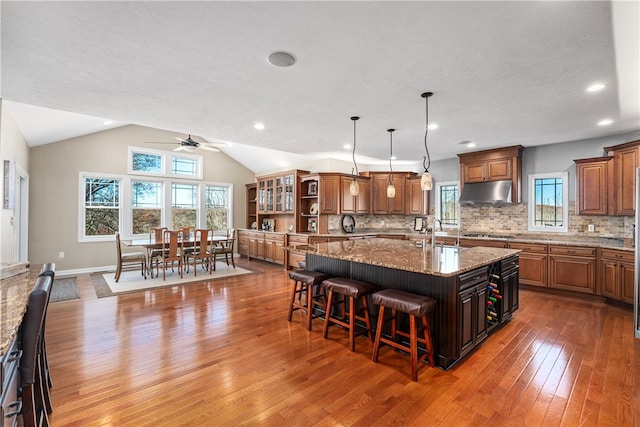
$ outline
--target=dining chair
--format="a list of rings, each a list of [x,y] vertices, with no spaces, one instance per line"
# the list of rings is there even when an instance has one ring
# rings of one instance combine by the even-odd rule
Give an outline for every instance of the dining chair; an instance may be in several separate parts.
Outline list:
[[[167,227],[149,227],[149,236],[150,242],[162,242],[163,236],[164,231],[168,229]],[[153,268],[154,262],[157,258],[162,256],[162,249],[155,248],[157,249],[148,248],[148,259],[150,274],[153,279]]]
[[[194,245],[191,251],[185,252],[185,259],[187,274],[189,271],[189,260],[193,258],[194,276],[197,276],[197,261],[200,260],[204,269],[206,261],[206,267],[211,275],[213,263],[211,245],[210,241],[213,234],[213,229],[196,229],[194,235]]]
[[[178,228],[180,235],[181,240],[188,243],[182,250],[183,259],[186,265],[187,260],[187,256],[192,252],[193,252],[195,248],[195,244],[192,245],[193,241],[192,241],[195,236],[195,228],[190,226],[184,226]]]
[[[121,241],[119,231],[114,234],[116,238],[117,258],[117,266],[115,276],[115,282],[118,282],[123,269],[136,267],[140,264],[142,276],[146,279],[147,256],[142,252],[122,253]]]
[[[216,267],[215,265],[218,256],[224,256],[227,265],[229,265],[229,259],[230,257],[233,268],[236,268],[233,253],[234,255],[235,229],[228,229],[226,235],[228,239],[221,241],[217,241],[213,247],[213,270],[215,271]]]
[[[181,238],[181,234],[179,230],[165,230],[163,234],[162,247],[162,255],[155,258],[156,268],[156,276],[159,276],[159,264],[162,264],[163,272],[163,280],[166,280],[166,268],[171,264],[172,270],[176,261],[178,264],[178,269],[181,279],[183,276],[183,255],[184,243]]]

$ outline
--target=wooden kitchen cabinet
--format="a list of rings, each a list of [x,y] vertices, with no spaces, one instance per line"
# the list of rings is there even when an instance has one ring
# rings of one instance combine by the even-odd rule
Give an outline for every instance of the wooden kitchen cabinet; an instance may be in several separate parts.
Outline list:
[[[251,231],[247,232],[248,242],[248,258],[264,259],[264,238],[265,232]]]
[[[393,172],[393,182],[395,189],[395,197],[391,198],[387,197],[387,189],[389,182],[389,173],[383,172],[365,172],[371,179],[371,184],[372,188],[371,193],[372,204],[371,211],[372,214],[384,214],[405,215],[405,196],[406,198],[405,185],[406,179],[415,174],[410,172]]]
[[[370,198],[371,194],[370,187],[370,178],[360,177],[354,178],[357,180],[359,188],[359,193],[357,196],[353,196],[350,192],[350,187],[353,180],[353,177],[349,175],[340,176],[340,214],[368,214],[370,209]]]
[[[612,189],[609,187],[613,185],[613,157],[600,157],[596,158],[573,160],[576,164],[577,198],[577,210],[579,215],[609,215],[614,207]]]
[[[238,246],[238,253],[242,256],[249,258],[249,231],[243,230],[237,230]]]
[[[600,292],[602,296],[629,304],[633,304],[634,300],[634,285],[635,267],[634,254],[633,252],[608,249],[602,249],[600,259]]]
[[[486,268],[481,268],[462,274],[459,279],[458,310],[459,315],[458,346],[460,358],[464,355],[487,337],[487,293],[488,277]]]
[[[553,246],[549,245],[549,288],[565,290],[591,294],[596,294],[596,252],[595,248],[571,246]]]
[[[458,154],[460,165],[460,178],[461,192],[465,183],[473,183],[489,181],[495,181],[512,180],[512,199],[514,203],[521,203],[521,176],[522,172],[521,159],[523,146],[518,145],[497,149],[487,150],[469,153]]]
[[[413,176],[407,178],[405,182],[406,200],[405,214],[410,215],[427,215],[429,212],[429,196],[430,192],[422,190],[420,183],[421,179],[421,176]]]
[[[509,248],[514,249],[520,249],[519,260],[519,283],[522,284],[546,288],[548,283],[548,249],[547,245],[541,244],[509,242]]]
[[[300,232],[319,233],[328,233],[328,219],[327,215],[338,214],[340,207],[340,174],[330,173],[318,173],[301,176],[300,194],[298,198],[298,202],[300,209],[296,231]]]
[[[640,139],[623,144],[604,148],[609,154],[613,156],[614,182],[614,193],[613,197],[615,210],[612,214],[621,215],[635,215],[635,172],[637,167],[640,166]]]
[[[246,228],[251,228],[252,223],[257,222],[257,183],[252,183],[250,184],[246,184],[246,207],[247,211],[246,224]]]
[[[290,268],[299,268],[301,262],[305,261],[305,253],[300,251],[288,250],[285,255],[286,257],[286,265]],[[286,238],[287,238],[286,246],[294,246],[307,245],[309,242],[309,236],[305,235],[292,234],[288,234]]]
[[[284,265],[284,250],[285,234],[279,233],[265,233],[264,242],[264,260],[270,262],[282,265]]]

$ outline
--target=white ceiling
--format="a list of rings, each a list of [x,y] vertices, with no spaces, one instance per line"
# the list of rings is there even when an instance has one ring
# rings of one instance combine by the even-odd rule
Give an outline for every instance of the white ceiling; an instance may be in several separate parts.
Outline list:
[[[32,147],[104,129],[104,119],[115,120],[113,125],[136,124],[174,131],[179,136],[196,135],[213,142],[231,142],[222,150],[256,172],[281,168],[305,159],[352,159],[342,145],[353,142],[353,125],[349,117],[358,114],[357,159],[362,165],[387,164],[389,155],[388,128],[395,128],[393,150],[399,161],[421,163],[424,152],[425,105],[421,93],[429,90],[436,94],[429,100],[430,121],[440,125],[427,136],[432,160],[456,157],[457,153],[518,144],[532,146],[626,133],[640,128],[640,10],[638,1],[606,2],[545,1],[539,2],[205,2],[1,2],[2,98]],[[275,68],[265,60],[275,49],[294,53],[298,62],[290,68]],[[586,93],[585,88],[596,81],[607,85],[598,93]],[[595,123],[609,117],[614,123],[602,128]],[[470,150],[458,142],[472,140],[477,146]],[[266,128],[260,132],[252,126],[262,121]]]

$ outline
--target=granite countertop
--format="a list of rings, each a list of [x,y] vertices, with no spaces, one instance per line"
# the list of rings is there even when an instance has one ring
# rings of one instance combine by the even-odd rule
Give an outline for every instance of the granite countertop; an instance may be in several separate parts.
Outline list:
[[[477,247],[473,248],[462,248],[437,245],[434,249],[429,245],[417,247],[416,242],[405,240],[379,239],[360,239],[291,247],[286,248],[317,255],[349,261],[438,276],[450,277],[509,257],[518,254],[520,250],[510,249]]]
[[[0,274],[0,357],[4,355],[9,348],[17,333],[26,309],[26,305],[29,293],[32,289],[40,270],[31,265],[30,269],[28,264],[17,264],[9,266],[2,266]]]

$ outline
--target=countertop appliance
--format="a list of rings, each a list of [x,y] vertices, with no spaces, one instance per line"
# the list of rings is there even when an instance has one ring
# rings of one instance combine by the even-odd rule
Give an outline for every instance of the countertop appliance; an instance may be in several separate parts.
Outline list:
[[[639,314],[640,296],[640,260],[637,246],[640,242],[639,238],[640,228],[640,168],[636,168],[636,183],[635,192],[636,214],[634,232],[634,242],[636,247],[635,254],[635,275],[634,298],[634,330],[635,338],[640,338],[640,318]]]

